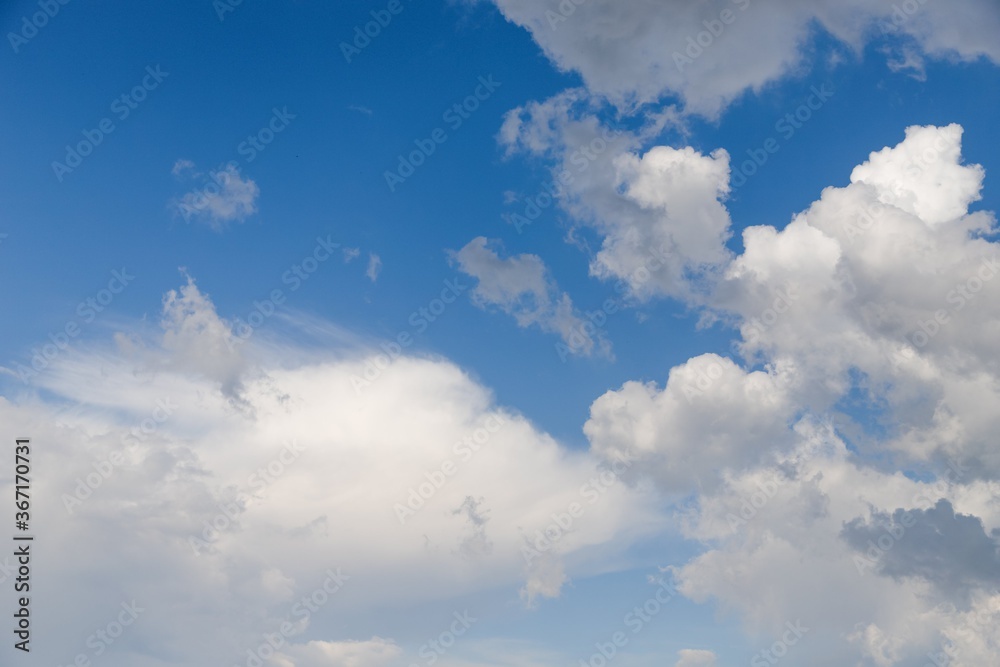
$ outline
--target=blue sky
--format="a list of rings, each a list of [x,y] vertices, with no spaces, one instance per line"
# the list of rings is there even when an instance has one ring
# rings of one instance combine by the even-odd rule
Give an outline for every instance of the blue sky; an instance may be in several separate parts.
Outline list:
[[[91,526],[124,534],[141,516],[156,526],[120,554],[169,550],[217,512],[243,471],[242,442],[262,461],[278,436],[297,431],[318,458],[275,484],[271,502],[197,560],[184,555],[136,567],[105,597],[109,607],[144,590],[151,620],[107,651],[106,664],[152,665],[236,662],[287,606],[286,590],[305,595],[322,577],[317,563],[339,558],[363,583],[288,639],[270,665],[425,665],[419,646],[457,609],[482,619],[437,662],[448,665],[578,664],[622,627],[622,615],[656,591],[655,578],[676,576],[682,592],[612,659],[623,665],[747,665],[800,616],[817,628],[787,663],[918,664],[932,636],[955,642],[965,612],[995,608],[994,580],[976,580],[951,616],[933,611],[951,600],[930,577],[908,571],[930,545],[914,541],[878,565],[884,605],[865,617],[864,591],[839,583],[837,613],[797,607],[795,592],[761,593],[786,551],[759,562],[772,538],[801,543],[813,581],[836,569],[808,552],[853,543],[832,528],[860,517],[874,526],[901,507],[944,522],[912,497],[956,461],[975,470],[942,492],[954,521],[977,520],[969,551],[996,537],[994,425],[996,286],[986,278],[976,299],[944,300],[993,254],[998,143],[997,7],[987,1],[963,0],[964,11],[925,3],[664,3],[564,2],[225,3],[202,0],[157,5],[65,3],[36,32],[23,28],[41,4],[10,1],[0,11],[6,42],[0,66],[7,103],[0,106],[0,245],[9,325],[0,330],[4,420],[54,448],[41,525],[72,535]],[[417,529],[372,523],[438,466],[451,441],[491,414],[508,415],[489,466],[455,475]],[[539,566],[518,557],[522,539],[578,495],[580,472],[606,469],[618,455],[636,462]],[[162,395],[182,404],[77,513],[66,508],[65,494]],[[782,505],[805,508],[801,516],[769,515],[746,534],[718,532],[746,492],[785,474]],[[312,556],[295,565],[262,545],[282,542],[281,514],[331,522],[332,535],[297,547]],[[37,649],[49,663],[68,664],[104,615],[81,617],[71,605],[60,618],[73,630]],[[115,576],[96,565],[49,559],[54,578],[76,577],[80,595]],[[564,168],[575,178],[528,226],[515,220]],[[422,145],[435,148],[403,181],[389,187],[385,174]],[[855,237],[844,227],[877,204],[891,220]],[[761,332],[750,328],[789,286],[801,294]],[[913,351],[913,333],[942,311],[944,322],[904,364],[885,361]],[[668,267],[634,280],[644,254],[666,243]],[[195,609],[188,618],[221,630],[183,642],[188,627],[168,616]],[[380,16],[385,24],[347,60],[343,45]],[[616,132],[592,159],[574,162],[599,131]],[[62,332],[73,339],[41,365],[31,359]],[[675,55],[704,34],[707,46],[684,68]],[[217,570],[224,579],[204,585],[210,601],[183,594]],[[616,308],[587,334],[582,325],[610,299]],[[379,355],[401,336],[408,342],[383,370]],[[726,573],[742,572],[755,592],[725,585]],[[168,595],[153,583],[168,575],[187,582]],[[330,474],[344,490],[306,493]],[[974,664],[983,647],[968,645],[959,664]],[[96,143],[75,167],[66,151]],[[828,510],[823,522],[808,512],[810,498]],[[733,21],[708,33],[724,11]],[[205,201],[212,180],[227,185]]]

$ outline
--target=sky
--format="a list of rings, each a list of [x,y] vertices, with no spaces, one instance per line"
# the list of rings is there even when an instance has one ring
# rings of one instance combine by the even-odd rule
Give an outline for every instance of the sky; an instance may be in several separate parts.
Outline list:
[[[0,5],[0,264],[7,325],[0,328],[1,495],[14,515],[15,438],[31,438],[31,652],[5,632],[2,665],[322,667],[725,667],[734,666],[983,667],[1000,657],[1000,286],[994,174],[1000,172],[1000,8],[994,0],[705,0],[477,0],[344,2],[203,0],[146,3],[13,0]],[[0,557],[0,603],[8,620],[20,608],[14,555]]]

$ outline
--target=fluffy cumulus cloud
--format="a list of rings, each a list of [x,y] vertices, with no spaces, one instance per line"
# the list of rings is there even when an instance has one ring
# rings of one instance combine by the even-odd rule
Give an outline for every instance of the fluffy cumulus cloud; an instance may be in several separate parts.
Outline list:
[[[626,456],[642,462],[635,470],[654,477],[664,491],[682,494],[714,486],[719,478],[719,466],[741,469],[793,440],[788,426],[795,416],[796,404],[789,392],[787,372],[781,369],[747,372],[729,359],[710,354],[697,357],[671,370],[665,387],[661,390],[651,383],[628,382],[621,389],[609,392],[594,401],[584,429],[594,451],[610,460],[617,456]]]
[[[884,149],[872,154],[868,162],[857,167],[851,174],[851,182],[867,184],[876,190],[880,202],[900,209],[918,218],[927,225],[935,226],[961,218],[967,213],[969,204],[979,199],[984,173],[977,165],[961,165],[961,146],[962,128],[956,124],[941,128],[913,126],[907,129],[905,141],[896,147]]]
[[[621,2],[614,0],[493,0],[506,18],[528,30],[541,49],[559,68],[579,72],[591,92],[626,108],[672,96],[680,100],[687,111],[714,117],[724,106],[747,91],[758,91],[800,67],[806,56],[805,45],[818,30],[826,31],[852,50],[859,50],[869,41],[889,38],[894,48],[902,51],[911,43],[933,57],[973,60],[984,57],[1000,63],[1000,47],[994,37],[1000,29],[1000,9],[990,0],[966,0],[947,4],[915,0],[893,4],[835,0],[757,2],[753,0],[714,0],[694,3],[677,0],[657,2]],[[891,62],[899,63],[899,56],[891,56]]]
[[[661,131],[665,124],[675,125],[669,113],[657,116],[636,131],[611,130],[597,119],[597,110],[574,90],[540,103],[531,103],[508,112],[499,136],[508,151],[553,160],[552,182],[531,201],[541,201],[544,196],[553,196],[571,216],[575,225],[592,229],[602,241],[594,252],[589,271],[597,278],[616,281],[637,300],[666,295],[699,302],[730,257],[725,245],[731,233],[729,215],[723,203],[729,192],[729,154],[721,148],[706,156],[690,147],[676,148],[660,144],[642,152],[643,142]],[[519,232],[532,223],[531,203],[521,212],[517,207],[509,218]]]
[[[155,365],[159,363],[179,371],[198,374],[218,382],[224,394],[232,396],[237,393],[245,366],[242,356],[232,338],[228,325],[219,317],[211,300],[198,289],[190,275],[186,284],[178,290],[171,290],[164,296],[161,323],[163,330],[162,348],[164,354],[158,355],[154,353],[148,361]],[[122,347],[132,353],[133,347]]]
[[[705,305],[738,330],[740,362],[706,354],[671,369],[663,388],[632,381],[594,401],[585,431],[596,454],[628,453],[644,463],[634,469],[669,493],[697,492],[678,514],[687,535],[707,550],[676,571],[681,591],[695,601],[716,604],[740,617],[749,636],[760,637],[760,656],[786,653],[804,663],[884,665],[921,665],[929,652],[956,665],[976,665],[994,648],[1000,540],[1000,475],[995,446],[1000,380],[996,332],[1000,329],[1000,244],[987,240],[996,227],[992,213],[969,211],[981,195],[983,168],[963,163],[961,127],[910,127],[898,145],[878,150],[852,172],[850,185],[824,189],[821,198],[783,227],[755,226],[744,230],[744,253],[731,259]],[[878,411],[877,426],[854,423],[852,444],[845,443],[843,400],[858,392]]]
[[[556,596],[573,575],[607,569],[634,540],[663,528],[652,497],[624,484],[610,484],[592,505],[581,494],[581,486],[608,467],[590,453],[566,449],[512,409],[496,404],[489,391],[448,361],[401,356],[359,391],[352,379],[365,373],[377,351],[327,339],[318,345],[292,344],[280,327],[241,343],[205,293],[191,280],[164,299],[160,331],[137,324],[111,342],[97,341],[62,355],[19,396],[0,399],[0,417],[15,432],[33,434],[40,485],[35,504],[39,532],[50,536],[46,548],[38,550],[36,567],[48,580],[32,604],[51,611],[38,617],[38,635],[66,638],[41,644],[37,651],[52,664],[95,655],[86,637],[122,617],[131,621],[102,665],[147,665],[166,660],[191,665],[243,664],[255,653],[269,666],[352,665],[370,667],[415,654],[391,635],[411,625],[413,605],[507,587],[513,599],[527,586],[526,601]],[[587,507],[568,533],[542,544],[534,536],[549,527],[551,516],[579,501]],[[377,611],[381,618],[398,610],[401,625],[354,635],[352,622]],[[12,494],[13,479],[0,480],[0,491]],[[542,560],[557,577],[533,566]],[[523,554],[530,543],[539,559]],[[303,323],[315,335],[315,322]]]
[[[744,353],[792,363],[806,383],[802,391],[818,407],[837,399],[857,375],[898,427],[886,446],[913,461],[926,462],[950,457],[977,464],[975,475],[995,476],[1000,470],[990,434],[998,426],[994,413],[998,351],[995,333],[1000,325],[1000,281],[994,280],[1000,270],[1000,246],[983,238],[995,229],[995,218],[989,212],[968,212],[979,196],[984,171],[977,165],[961,164],[961,127],[911,127],[900,145],[876,152],[853,172],[850,186],[825,189],[821,198],[780,231],[772,227],[751,227],[744,232],[745,252],[728,268],[726,289],[719,302],[739,313]]]
[[[525,254],[502,258],[485,237],[476,237],[460,250],[451,254],[461,271],[475,278],[478,282],[472,293],[473,302],[482,307],[495,307],[514,318],[520,327],[538,326],[541,330],[559,335],[564,343],[558,349],[563,357],[569,354],[589,356],[596,353],[609,357],[612,349],[599,331],[583,318],[573,304],[569,295],[559,289],[542,260],[537,255]]]
[[[663,381],[630,381],[594,400],[584,429],[593,454],[609,462],[622,455],[638,462],[623,477],[640,489],[647,481],[676,504],[678,526],[704,551],[674,571],[682,594],[737,618],[758,652],[746,656],[764,665],[786,655],[796,664],[920,667],[929,661],[961,667],[987,664],[1000,654],[997,634],[1000,461],[995,443],[1000,399],[1000,247],[994,214],[976,209],[986,173],[962,156],[963,129],[959,125],[899,127],[899,141],[879,148],[845,176],[848,185],[825,188],[813,204],[786,219],[743,229],[740,254],[726,249],[733,230],[726,204],[731,191],[728,153],[685,146],[692,113],[717,119],[729,103],[807,66],[808,44],[821,30],[832,35],[842,56],[876,42],[889,70],[924,78],[927,59],[1000,61],[1000,8],[982,0],[954,4],[834,2],[581,2],[493,0],[508,19],[524,27],[558,68],[579,72],[584,86],[509,111],[497,138],[505,151],[550,165],[552,178],[535,195],[510,196],[508,221],[523,234],[553,201],[568,218],[567,240],[587,251],[593,277],[616,282],[635,302],[669,296],[701,312],[703,326],[731,326],[737,334],[732,357],[702,354],[670,369]],[[713,651],[686,649],[677,665],[716,664]]]
[[[973,616],[981,629],[991,622],[997,599],[991,586],[980,586],[956,602],[955,592],[937,583],[955,575],[968,582],[967,562],[983,554],[953,558],[931,526],[937,524],[969,543],[985,540],[983,532],[995,530],[999,519],[994,501],[981,502],[998,491],[996,483],[950,484],[913,481],[900,473],[881,473],[856,460],[828,423],[816,423],[801,431],[798,446],[772,463],[745,469],[702,498],[684,519],[688,535],[712,546],[677,572],[681,591],[695,600],[714,602],[740,615],[750,636],[759,637],[760,652],[780,650],[799,663],[820,664],[923,665],[928,653],[954,652],[956,628],[968,623],[966,615]],[[957,518],[946,509],[952,503],[981,519]],[[958,651],[962,665],[978,665],[971,651]],[[986,560],[975,568],[981,576]],[[797,631],[789,634],[789,622]]]
[[[733,326],[740,336],[732,357],[701,354],[669,370],[662,383],[631,381],[595,399],[584,428],[590,451],[566,449],[449,361],[403,356],[379,367],[376,350],[346,338],[309,344],[281,329],[299,326],[320,337],[326,328],[288,316],[244,342],[192,278],[164,296],[158,329],[137,325],[106,341],[65,352],[18,394],[0,399],[0,419],[39,442],[36,465],[49,472],[37,500],[38,529],[54,541],[36,556],[60,602],[39,591],[38,632],[80,640],[45,644],[39,651],[53,663],[90,655],[89,634],[124,619],[132,621],[107,658],[109,666],[156,664],[165,657],[193,665],[244,663],[254,655],[270,666],[383,665],[412,656],[413,646],[394,637],[393,626],[354,630],[352,620],[398,613],[404,629],[417,605],[501,589],[531,608],[559,595],[573,578],[619,567],[631,546],[671,525],[701,550],[672,569],[682,595],[737,618],[760,658],[787,655],[799,663],[921,667],[928,653],[959,667],[987,665],[1000,648],[997,550],[1000,531],[1000,463],[995,446],[1000,398],[1000,269],[993,214],[974,210],[986,174],[962,159],[960,126],[909,128],[896,145],[874,151],[842,187],[832,187],[785,225],[749,227],[739,256],[711,255],[711,280],[687,279],[710,319]],[[562,337],[580,320],[535,255],[501,256],[481,237],[453,255],[461,269],[479,280],[474,299]],[[681,149],[654,157],[630,149],[624,140],[612,183],[624,172],[633,206],[671,207],[664,194],[675,181],[707,203],[720,203],[716,159]],[[858,422],[845,434],[844,397],[859,393],[878,410],[877,424]],[[711,649],[684,649],[677,664],[714,664]],[[667,234],[693,257],[703,241]],[[577,505],[571,531],[552,523]]]
[[[983,667],[1000,656],[1000,448],[1000,246],[994,214],[977,209],[986,172],[963,158],[960,125],[900,127],[898,141],[880,147],[802,211],[743,230],[741,250],[730,250],[730,160],[725,150],[664,144],[665,129],[684,131],[690,113],[716,118],[729,102],[799,69],[815,31],[828,31],[845,50],[884,40],[890,69],[922,72],[925,58],[1000,60],[1000,11],[994,1],[870,3],[861,0],[660,2],[493,0],[508,19],[526,28],[554,64],[581,74],[584,86],[509,111],[497,136],[505,150],[551,166],[552,179],[536,193],[506,197],[519,233],[555,201],[569,219],[568,240],[586,250],[592,277],[617,283],[630,304],[667,296],[701,313],[703,326],[730,327],[736,339],[727,356],[701,353],[645,381],[626,381],[593,400],[584,430],[590,449],[570,449],[553,439],[452,362],[406,354],[385,364],[375,343],[322,337],[331,326],[280,315],[274,327],[243,342],[192,279],[163,298],[159,330],[140,327],[63,354],[18,394],[0,398],[0,421],[38,441],[38,529],[49,541],[36,557],[48,587],[38,593],[38,635],[69,639],[39,644],[40,657],[57,664],[92,655],[87,635],[119,618],[133,618],[105,665],[246,664],[251,655],[268,667],[379,666],[413,658],[411,645],[393,635],[425,620],[413,608],[502,590],[509,601],[534,608],[561,594],[574,577],[613,571],[646,538],[677,530],[697,552],[671,568],[681,595],[735,620],[751,644],[750,664],[857,665],[861,667]],[[479,236],[450,256],[459,269],[476,280],[473,302],[557,337],[575,354],[610,355],[610,345],[585,320],[536,254],[505,255],[497,244]],[[257,184],[227,166],[177,205],[217,229],[256,211]],[[495,640],[486,663],[542,665],[566,660]],[[676,667],[712,666],[722,660],[720,646],[677,652]],[[381,261],[370,254],[367,276],[377,281]],[[193,164],[178,162],[177,176],[193,174]],[[571,530],[552,522],[573,512]],[[375,630],[372,618],[398,620]],[[617,106],[613,131],[606,103]]]

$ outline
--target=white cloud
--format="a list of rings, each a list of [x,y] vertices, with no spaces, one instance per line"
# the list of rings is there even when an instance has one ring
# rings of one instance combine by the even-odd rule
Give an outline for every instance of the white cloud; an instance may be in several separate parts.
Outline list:
[[[552,164],[553,196],[573,221],[568,237],[590,253],[592,276],[623,281],[636,300],[666,295],[703,309],[701,323],[736,326],[741,363],[705,354],[672,368],[664,386],[632,381],[594,401],[585,431],[595,455],[629,454],[639,462],[627,479],[636,484],[651,479],[663,493],[695,495],[678,509],[684,535],[703,544],[704,552],[675,570],[682,594],[736,616],[765,651],[795,623],[810,629],[787,653],[792,663],[916,667],[947,648],[949,665],[989,663],[1000,644],[995,622],[1000,605],[992,575],[1000,526],[1000,457],[995,446],[1000,395],[1000,246],[992,213],[969,211],[979,199],[985,172],[961,160],[962,127],[910,127],[900,143],[875,152],[851,173],[849,186],[826,188],[816,202],[789,220],[744,229],[742,255],[728,253],[729,156],[725,152],[650,145],[670,123],[684,139],[689,113],[717,119],[732,101],[805,70],[813,36],[823,30],[841,42],[831,62],[844,62],[876,41],[891,70],[922,76],[930,59],[970,61],[983,57],[1000,64],[1000,6],[986,0],[873,4],[862,0],[660,2],[493,0],[508,19],[526,28],[559,69],[578,71],[586,86],[510,111],[497,137],[508,155],[519,152]],[[890,555],[865,551],[904,515],[916,521],[902,537],[892,537]],[[640,250],[665,245],[669,259],[650,272]],[[602,127],[609,101],[631,131],[611,132]],[[714,664],[714,656],[686,653],[678,664]],[[580,227],[595,231],[601,247],[591,251]],[[863,402],[870,415],[844,414],[855,401]]]
[[[707,353],[671,370],[665,388],[661,391],[654,385],[628,381],[620,390],[608,392],[593,402],[584,431],[591,443],[592,450],[608,459],[623,455],[637,459],[636,473],[653,478],[666,492],[680,494],[714,487],[725,469],[740,470],[759,461],[763,455],[791,444],[792,434],[788,429],[797,407],[788,390],[787,373],[781,370],[746,372],[728,359]]]
[[[162,345],[164,353],[161,364],[181,371],[199,375],[218,382],[226,395],[233,395],[239,387],[240,379],[246,369],[246,365],[236,345],[236,339],[227,323],[220,319],[210,298],[201,292],[189,276],[188,281],[179,291],[171,290],[164,296],[161,325],[164,330]]]
[[[594,476],[601,461],[588,453],[566,449],[511,409],[496,405],[489,391],[448,361],[400,357],[359,394],[351,380],[373,367],[376,351],[326,344],[304,349],[275,332],[242,343],[240,360],[223,360],[228,327],[208,298],[191,282],[165,298],[162,336],[137,331],[117,338],[118,348],[93,343],[65,353],[38,377],[40,394],[0,400],[0,418],[17,433],[29,433],[40,443],[34,459],[50,492],[35,499],[39,531],[51,541],[35,562],[50,582],[31,602],[52,611],[39,621],[39,632],[65,639],[39,645],[40,659],[55,663],[86,649],[81,641],[124,602],[134,599],[147,611],[104,658],[110,667],[158,665],[164,653],[190,666],[232,664],[291,619],[296,627],[283,651],[291,664],[379,664],[398,653],[391,642],[350,635],[345,619],[506,587],[514,600],[525,576],[524,539],[551,523],[551,514],[580,499],[580,485]],[[617,568],[630,544],[663,528],[654,497],[619,483],[606,489],[549,552],[568,576]],[[351,577],[321,611],[305,619],[296,615],[296,601],[316,590],[331,567]],[[482,445],[479,430],[501,423]],[[0,482],[0,493],[14,492],[8,479]],[[539,593],[557,595],[559,582]],[[230,380],[230,396],[220,390]],[[393,625],[379,635],[392,637]],[[82,502],[71,499],[79,487]]]
[[[890,49],[884,49],[887,56],[887,66],[893,72],[903,72],[915,80],[923,82],[927,80],[926,67],[926,63],[922,54],[915,48],[911,45],[906,45],[897,53]]]
[[[770,465],[751,468],[728,480],[725,485],[700,497],[685,529],[690,537],[704,541],[709,549],[676,572],[682,593],[698,602],[711,601],[738,614],[749,633],[763,636],[762,649],[781,637],[787,622],[801,622],[809,631],[801,642],[788,651],[796,662],[813,664],[820,659],[836,664],[854,664],[863,658],[872,664],[913,665],[939,647],[960,614],[938,612],[951,596],[942,597],[925,575],[888,576],[878,573],[882,563],[907,561],[915,552],[931,558],[938,568],[962,568],[962,560],[935,558],[935,553],[922,550],[928,531],[899,524],[874,536],[873,545],[844,538],[845,526],[858,519],[866,525],[888,512],[911,512],[919,527],[921,511],[931,508],[940,496],[956,500],[969,490],[965,487],[913,481],[900,473],[880,473],[857,462],[828,426],[818,424],[801,430],[799,446]],[[994,506],[982,515],[988,531],[996,527],[1000,517]],[[985,590],[978,590],[971,599],[984,601]],[[983,505],[968,509],[983,513]]]
[[[1000,263],[1000,245],[983,239],[983,233],[994,229],[995,219],[988,212],[968,213],[969,205],[979,199],[984,171],[977,165],[961,165],[961,127],[910,128],[902,144],[873,153],[869,161],[855,169],[849,187],[825,189],[821,198],[781,231],[767,225],[744,230],[745,252],[727,269],[727,281],[718,294],[718,305],[739,313],[744,353],[788,362],[807,383],[799,389],[812,406],[824,409],[848,390],[852,371],[865,374],[865,390],[883,401],[887,419],[896,426],[886,446],[922,463],[950,456],[979,464],[989,476],[1000,472],[1000,463],[987,433],[999,426],[987,404],[1000,398],[994,387],[999,349],[995,338],[984,333],[1000,329]],[[775,311],[778,293],[793,284],[797,296]]]
[[[472,293],[473,302],[481,307],[494,306],[514,317],[520,327],[536,325],[546,332],[558,333],[570,353],[588,356],[596,352],[606,356],[610,355],[610,346],[602,334],[580,316],[567,293],[560,291],[541,259],[537,255],[523,254],[501,259],[485,237],[477,237],[460,250],[451,254],[461,271],[477,279],[478,283]]]
[[[372,283],[376,282],[382,267],[382,260],[376,253],[369,253],[369,259],[366,271],[366,275]]]
[[[349,105],[347,108],[350,110],[358,112],[368,116],[372,116],[374,112],[369,108],[362,105]]]
[[[730,257],[725,244],[730,235],[730,219],[723,202],[729,191],[729,155],[722,149],[705,156],[691,148],[654,147],[642,153],[642,141],[660,130],[659,120],[634,133],[609,130],[601,126],[590,107],[581,101],[578,91],[570,91],[542,103],[532,103],[508,112],[499,137],[509,151],[521,151],[553,160],[553,182],[557,182],[556,197],[577,224],[595,229],[602,243],[590,262],[592,276],[622,281],[632,296],[638,299],[664,295],[696,300],[706,291]]]
[[[674,667],[715,667],[716,663],[716,656],[712,651],[691,649],[684,649],[678,652],[679,660],[675,663]]]
[[[906,129],[906,138],[900,145],[871,154],[868,162],[855,168],[851,176],[851,183],[864,183],[875,188],[880,202],[899,208],[933,226],[952,221],[965,215],[971,202],[978,201],[984,175],[983,169],[979,165],[961,166],[961,141],[963,130],[959,125],[953,124],[943,128],[914,126]]]
[[[401,649],[390,640],[386,640],[379,637],[374,637],[369,640],[332,642],[326,641],[311,641],[305,644],[292,646],[274,658],[277,667],[328,667],[332,665],[339,667],[382,667],[390,663],[402,653]]]
[[[948,664],[972,664],[997,644],[992,629],[976,635],[959,629],[972,609],[986,619],[994,618],[1000,465],[995,446],[1000,398],[1000,347],[986,332],[1000,332],[1000,245],[983,238],[995,229],[993,214],[968,210],[979,199],[984,175],[980,166],[961,164],[961,127],[910,127],[900,145],[877,151],[853,172],[849,186],[825,189],[820,199],[782,228],[759,226],[744,230],[744,253],[730,261],[707,302],[741,331],[740,351],[750,363],[764,362],[764,370],[750,372],[714,355],[701,355],[671,370],[665,388],[631,382],[595,401],[585,430],[595,453],[629,452],[643,463],[634,469],[672,493],[698,488],[694,503],[680,510],[686,536],[704,543],[706,551],[676,571],[681,591],[689,598],[736,613],[749,634],[762,637],[762,651],[781,638],[789,621],[810,628],[807,637],[788,650],[798,663],[908,665],[955,644],[961,655]],[[833,424],[843,424],[840,402],[855,391],[877,412],[878,430],[856,424],[852,449]],[[918,472],[926,482],[893,471],[900,467]],[[913,521],[900,535],[904,515]]]
[[[909,127],[899,144],[876,151],[850,174],[850,185],[824,189],[819,200],[786,223],[745,228],[741,256],[727,253],[729,155],[660,146],[643,148],[657,134],[649,122],[631,133],[601,130],[596,102],[576,90],[510,112],[498,137],[506,149],[551,161],[557,199],[576,225],[595,230],[602,244],[590,263],[593,276],[624,281],[637,300],[666,295],[703,308],[702,324],[732,324],[741,334],[736,346],[746,365],[704,354],[672,369],[664,387],[632,381],[594,401],[585,430],[595,455],[626,453],[640,461],[629,481],[652,480],[666,494],[697,493],[694,514],[681,513],[691,537],[704,541],[706,551],[679,570],[687,597],[738,613],[748,632],[781,637],[785,624],[800,619],[814,630],[795,648],[799,660],[810,663],[833,656],[838,664],[907,665],[945,641],[965,608],[947,616],[934,612],[943,582],[961,582],[967,604],[989,608],[991,586],[955,554],[912,533],[912,554],[901,546],[895,568],[858,573],[842,526],[859,520],[863,526],[901,510],[928,509],[946,495],[967,527],[982,520],[979,546],[994,540],[1000,466],[994,435],[1000,428],[1000,342],[1000,245],[989,240],[996,229],[993,214],[969,210],[980,199],[984,173],[981,166],[962,164],[962,127]],[[664,5],[584,3],[551,40],[574,40],[579,31],[608,29],[594,17],[665,12]],[[595,68],[625,97],[649,82],[617,71],[614,40],[601,44],[613,57]],[[883,471],[902,466],[937,480],[945,478],[948,458],[965,471],[954,487],[943,490]],[[665,242],[672,252],[659,270],[637,275],[640,248]],[[841,410],[853,394],[871,407],[878,428],[856,423]],[[923,557],[956,567],[932,578],[917,566]],[[704,111],[715,113],[728,96],[700,96]],[[986,655],[991,639],[968,647],[968,655]],[[776,489],[776,499],[756,508],[762,489]],[[833,423],[853,433],[851,450]],[[649,35],[663,38],[654,18]],[[511,1],[526,13],[539,11]]]
[[[56,541],[38,557],[62,603],[39,592],[38,607],[56,610],[46,621],[68,636],[88,636],[94,618],[133,598],[148,610],[150,623],[136,625],[108,657],[110,667],[154,664],[163,651],[190,665],[225,664],[275,631],[332,566],[352,576],[327,612],[302,623],[282,659],[379,661],[405,655],[407,647],[343,629],[346,617],[504,588],[530,605],[558,595],[572,578],[620,566],[630,545],[664,528],[662,494],[692,494],[677,509],[678,527],[702,552],[674,570],[684,596],[731,613],[764,650],[797,621],[810,631],[792,650],[802,663],[907,665],[946,644],[961,650],[955,664],[981,665],[998,645],[990,547],[1000,526],[1000,462],[994,445],[1000,400],[1000,283],[987,276],[998,245],[985,237],[995,220],[967,208],[980,197],[983,169],[961,163],[960,127],[911,129],[899,146],[875,152],[844,187],[832,188],[785,226],[747,228],[743,254],[722,264],[705,302],[741,331],[741,362],[706,353],[670,369],[664,387],[632,381],[594,401],[585,430],[591,451],[565,449],[448,361],[401,356],[359,393],[351,380],[375,368],[375,351],[342,345],[303,347],[273,332],[230,350],[231,328],[192,280],[165,296],[160,334],[119,335],[116,346],[83,346],[60,357],[37,380],[40,394],[0,400],[0,419],[43,443],[37,462],[53,492],[38,499],[39,530]],[[561,295],[536,256],[501,257],[478,238],[455,258],[480,279],[479,298],[541,327]],[[541,557],[526,564],[521,548],[580,496],[580,484],[619,453],[638,462]],[[864,392],[889,429],[848,445],[838,425],[838,402],[851,392]],[[234,503],[291,440],[304,449],[243,506]],[[915,526],[872,560],[866,543],[901,512],[913,513]],[[454,448],[493,417],[505,423],[477,453]],[[92,473],[101,481],[69,516],[63,502]],[[44,659],[64,660],[79,647],[55,642],[41,649]],[[637,176],[635,197],[656,205],[656,191]],[[941,483],[948,456],[962,472],[951,484]],[[196,555],[189,539],[219,521]],[[113,454],[123,457],[106,478],[97,472]],[[440,472],[446,460],[458,467],[452,476]]]
[[[193,172],[195,169],[195,164],[193,161],[185,159],[178,159],[173,166],[171,172],[174,176],[179,176],[189,171]]]
[[[551,554],[542,554],[531,562],[528,566],[526,580],[519,593],[526,606],[530,608],[535,607],[541,598],[557,598],[568,579],[561,559]]]
[[[853,47],[861,47],[880,10],[822,4],[748,7],[743,35],[734,29],[701,56],[683,80],[665,62],[675,42],[723,4],[582,3],[553,30],[542,22],[555,3],[497,0],[509,18],[526,25],[553,60],[582,72],[587,86],[511,111],[498,134],[508,153],[519,152],[551,162],[555,197],[577,226],[595,230],[602,247],[591,254],[592,275],[625,281],[635,299],[667,295],[704,308],[702,322],[730,324],[739,330],[738,350],[747,366],[706,354],[671,369],[664,387],[632,381],[594,401],[585,431],[595,455],[628,454],[640,462],[628,480],[651,480],[672,497],[696,492],[693,506],[682,506],[680,517],[688,537],[702,541],[706,551],[676,571],[686,597],[736,614],[765,650],[799,620],[812,630],[794,649],[797,662],[908,666],[945,646],[962,646],[949,664],[977,664],[997,643],[993,631],[969,632],[963,614],[993,619],[995,582],[982,574],[994,567],[1000,470],[994,435],[1000,428],[1000,342],[1000,245],[989,240],[996,229],[993,214],[969,210],[979,199],[985,172],[961,160],[962,127],[910,127],[900,143],[875,152],[852,172],[849,186],[824,189],[819,200],[786,223],[745,228],[741,256],[724,249],[730,227],[724,203],[729,191],[729,155],[647,144],[671,117],[648,119],[633,132],[608,132],[598,120],[601,94],[625,106],[675,92],[695,112],[713,116],[739,94],[778,79],[797,65],[806,23],[813,17]],[[997,62],[1000,50],[980,38],[1000,24],[1000,12],[973,2],[984,27],[971,30],[967,44],[958,39],[951,6],[926,7],[897,26],[915,38],[889,66],[919,68],[927,56],[970,58],[986,52]],[[897,551],[858,573],[859,539],[909,510],[917,522]],[[879,427],[856,423],[840,411],[850,395],[862,396]],[[659,243],[670,248],[669,260],[657,270],[639,274],[641,250]],[[920,483],[892,471],[901,465],[933,481]],[[962,475],[946,485],[949,458]],[[833,423],[854,435],[850,450]]]
[[[638,249],[663,246],[667,253],[676,257],[674,281],[682,284],[686,273],[696,273],[719,266],[727,260],[729,254],[724,245],[729,236],[729,215],[719,200],[728,193],[729,157],[725,150],[714,151],[710,156],[701,155],[692,148],[675,149],[667,146],[656,146],[641,156],[625,153],[615,159],[616,175],[615,188],[627,202],[636,206],[640,214],[617,225],[614,214],[602,218],[609,222],[603,244],[594,261],[596,274],[626,279],[635,293],[643,294],[643,285],[634,276],[647,259]],[[679,286],[653,281],[645,291],[653,291],[654,286],[664,293],[684,293]]]
[[[591,0],[581,3],[552,0],[493,0],[507,18],[528,30],[547,56],[561,69],[579,71],[590,92],[627,107],[676,95],[690,112],[713,116],[746,91],[758,91],[803,66],[808,44],[818,28],[824,29],[858,54],[868,41],[882,40],[884,32],[911,41],[930,56],[970,61],[984,56],[1000,64],[1000,47],[994,37],[1000,30],[1000,10],[992,0],[961,0],[947,4],[933,2],[881,4],[858,0],[783,0],[765,3],[748,0],[713,0],[695,3],[672,0],[657,2],[620,2],[616,0]]]
[[[260,193],[259,188],[252,179],[242,177],[237,166],[232,163],[218,170],[210,171],[208,180],[202,186],[182,196],[173,206],[188,221],[193,219],[203,222],[219,232],[230,222],[241,222],[257,211],[256,201]]]

